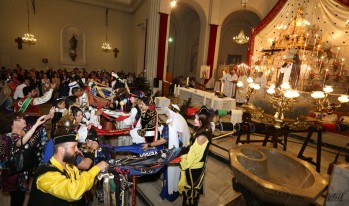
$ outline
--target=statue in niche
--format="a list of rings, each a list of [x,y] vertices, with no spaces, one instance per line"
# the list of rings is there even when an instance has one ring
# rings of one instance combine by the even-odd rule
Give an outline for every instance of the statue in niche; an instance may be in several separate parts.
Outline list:
[[[77,42],[78,44],[77,35],[75,34],[73,34],[71,39],[70,40],[70,45],[69,54],[73,62],[74,61],[75,61],[77,54]]]

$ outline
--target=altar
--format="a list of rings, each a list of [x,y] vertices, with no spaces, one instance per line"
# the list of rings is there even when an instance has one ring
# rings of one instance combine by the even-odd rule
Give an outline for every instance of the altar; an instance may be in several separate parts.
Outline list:
[[[204,105],[215,110],[222,109],[230,111],[231,110],[235,110],[236,106],[236,104],[235,99],[228,97],[223,98],[219,98],[212,93],[213,92],[208,92],[192,88],[177,87],[178,91],[177,92],[180,100],[180,104],[183,104],[184,100],[188,100],[190,97],[191,99],[192,104],[203,105]]]

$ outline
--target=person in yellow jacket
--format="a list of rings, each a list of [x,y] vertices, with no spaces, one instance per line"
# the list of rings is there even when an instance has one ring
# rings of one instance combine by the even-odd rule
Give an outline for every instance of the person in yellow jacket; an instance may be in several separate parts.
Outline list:
[[[38,206],[43,205],[48,206],[53,206],[76,205],[76,201],[80,199],[84,192],[91,189],[98,173],[107,169],[109,165],[103,161],[100,162],[87,171],[79,172],[78,168],[73,164],[76,164],[76,158],[79,151],[77,147],[77,135],[73,134],[59,135],[53,139],[54,145],[54,154],[50,161],[38,168],[34,175],[28,206]]]
[[[182,205],[198,205],[200,193],[202,189],[202,185],[205,173],[205,165],[207,161],[208,149],[211,141],[212,135],[212,130],[210,124],[210,122],[213,116],[211,111],[203,105],[195,116],[195,124],[196,128],[195,132],[191,138],[191,143],[189,147],[182,149],[182,154],[185,153],[184,155],[181,155],[181,160],[180,164],[182,172],[181,173],[181,178],[178,184],[178,188],[179,192],[183,195],[183,201]]]

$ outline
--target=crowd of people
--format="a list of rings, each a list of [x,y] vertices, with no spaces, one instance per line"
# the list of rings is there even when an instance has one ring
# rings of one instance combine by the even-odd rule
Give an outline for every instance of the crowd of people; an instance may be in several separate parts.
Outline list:
[[[86,205],[90,200],[82,197],[93,187],[96,175],[102,171],[108,169],[108,164],[95,157],[100,143],[98,131],[103,130],[107,133],[106,124],[111,117],[103,118],[107,110],[109,115],[115,113],[125,118],[119,118],[112,120],[122,122],[123,128],[130,128],[130,136],[132,144],[139,144],[144,150],[160,145],[166,145],[168,149],[182,147],[180,165],[168,166],[165,172],[165,185],[160,197],[173,201],[181,194],[183,195],[183,205],[198,205],[199,198],[208,151],[212,133],[210,123],[213,112],[203,106],[195,116],[196,132],[191,136],[186,120],[179,113],[178,105],[172,105],[165,110],[166,121],[161,124],[151,96],[147,96],[143,88],[136,88],[135,74],[111,73],[100,71],[87,73],[83,70],[75,69],[71,71],[50,69],[46,71],[24,70],[18,64],[15,70],[1,69],[3,100],[1,106],[9,114],[2,116],[5,126],[1,129],[0,148],[0,159],[2,186],[2,190],[11,194],[11,205],[23,205],[25,193],[29,191],[29,180],[33,179],[30,192],[29,205],[69,205],[73,203],[79,205]],[[17,149],[23,146],[36,152],[38,162],[36,167],[14,174],[6,173],[7,164],[13,148]],[[53,105],[48,114],[43,116],[39,106],[49,102]],[[51,133],[47,134],[44,125],[45,121],[51,121]],[[98,95],[102,103],[95,99]]]

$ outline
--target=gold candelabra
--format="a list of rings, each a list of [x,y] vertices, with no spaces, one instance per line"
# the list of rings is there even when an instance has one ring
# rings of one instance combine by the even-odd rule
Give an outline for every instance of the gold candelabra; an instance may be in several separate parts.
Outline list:
[[[268,97],[273,106],[276,110],[276,112],[274,116],[275,120],[281,122],[283,121],[285,115],[284,114],[290,107],[293,102],[295,102],[295,99],[299,97],[301,95],[295,90],[291,89],[291,87],[288,82],[284,82],[280,87],[281,88],[275,88],[275,85],[271,85],[267,91]]]
[[[323,88],[323,91],[313,91],[311,95],[311,97],[315,99],[316,101],[316,111],[321,112],[321,113],[325,112],[329,114],[331,113],[337,108],[341,106],[341,104],[349,102],[349,99],[347,95],[342,95],[339,97],[338,98],[339,104],[333,103],[331,103],[329,99],[329,94],[334,91],[333,90],[332,86],[328,86],[328,85]]]
[[[256,91],[260,89],[260,85],[256,83],[254,83],[252,78],[250,76],[247,80],[248,84],[248,89],[246,93],[246,99],[245,103],[248,105],[251,95],[255,93]],[[237,87],[240,88],[244,86],[243,84],[244,83],[240,81],[237,83]]]

